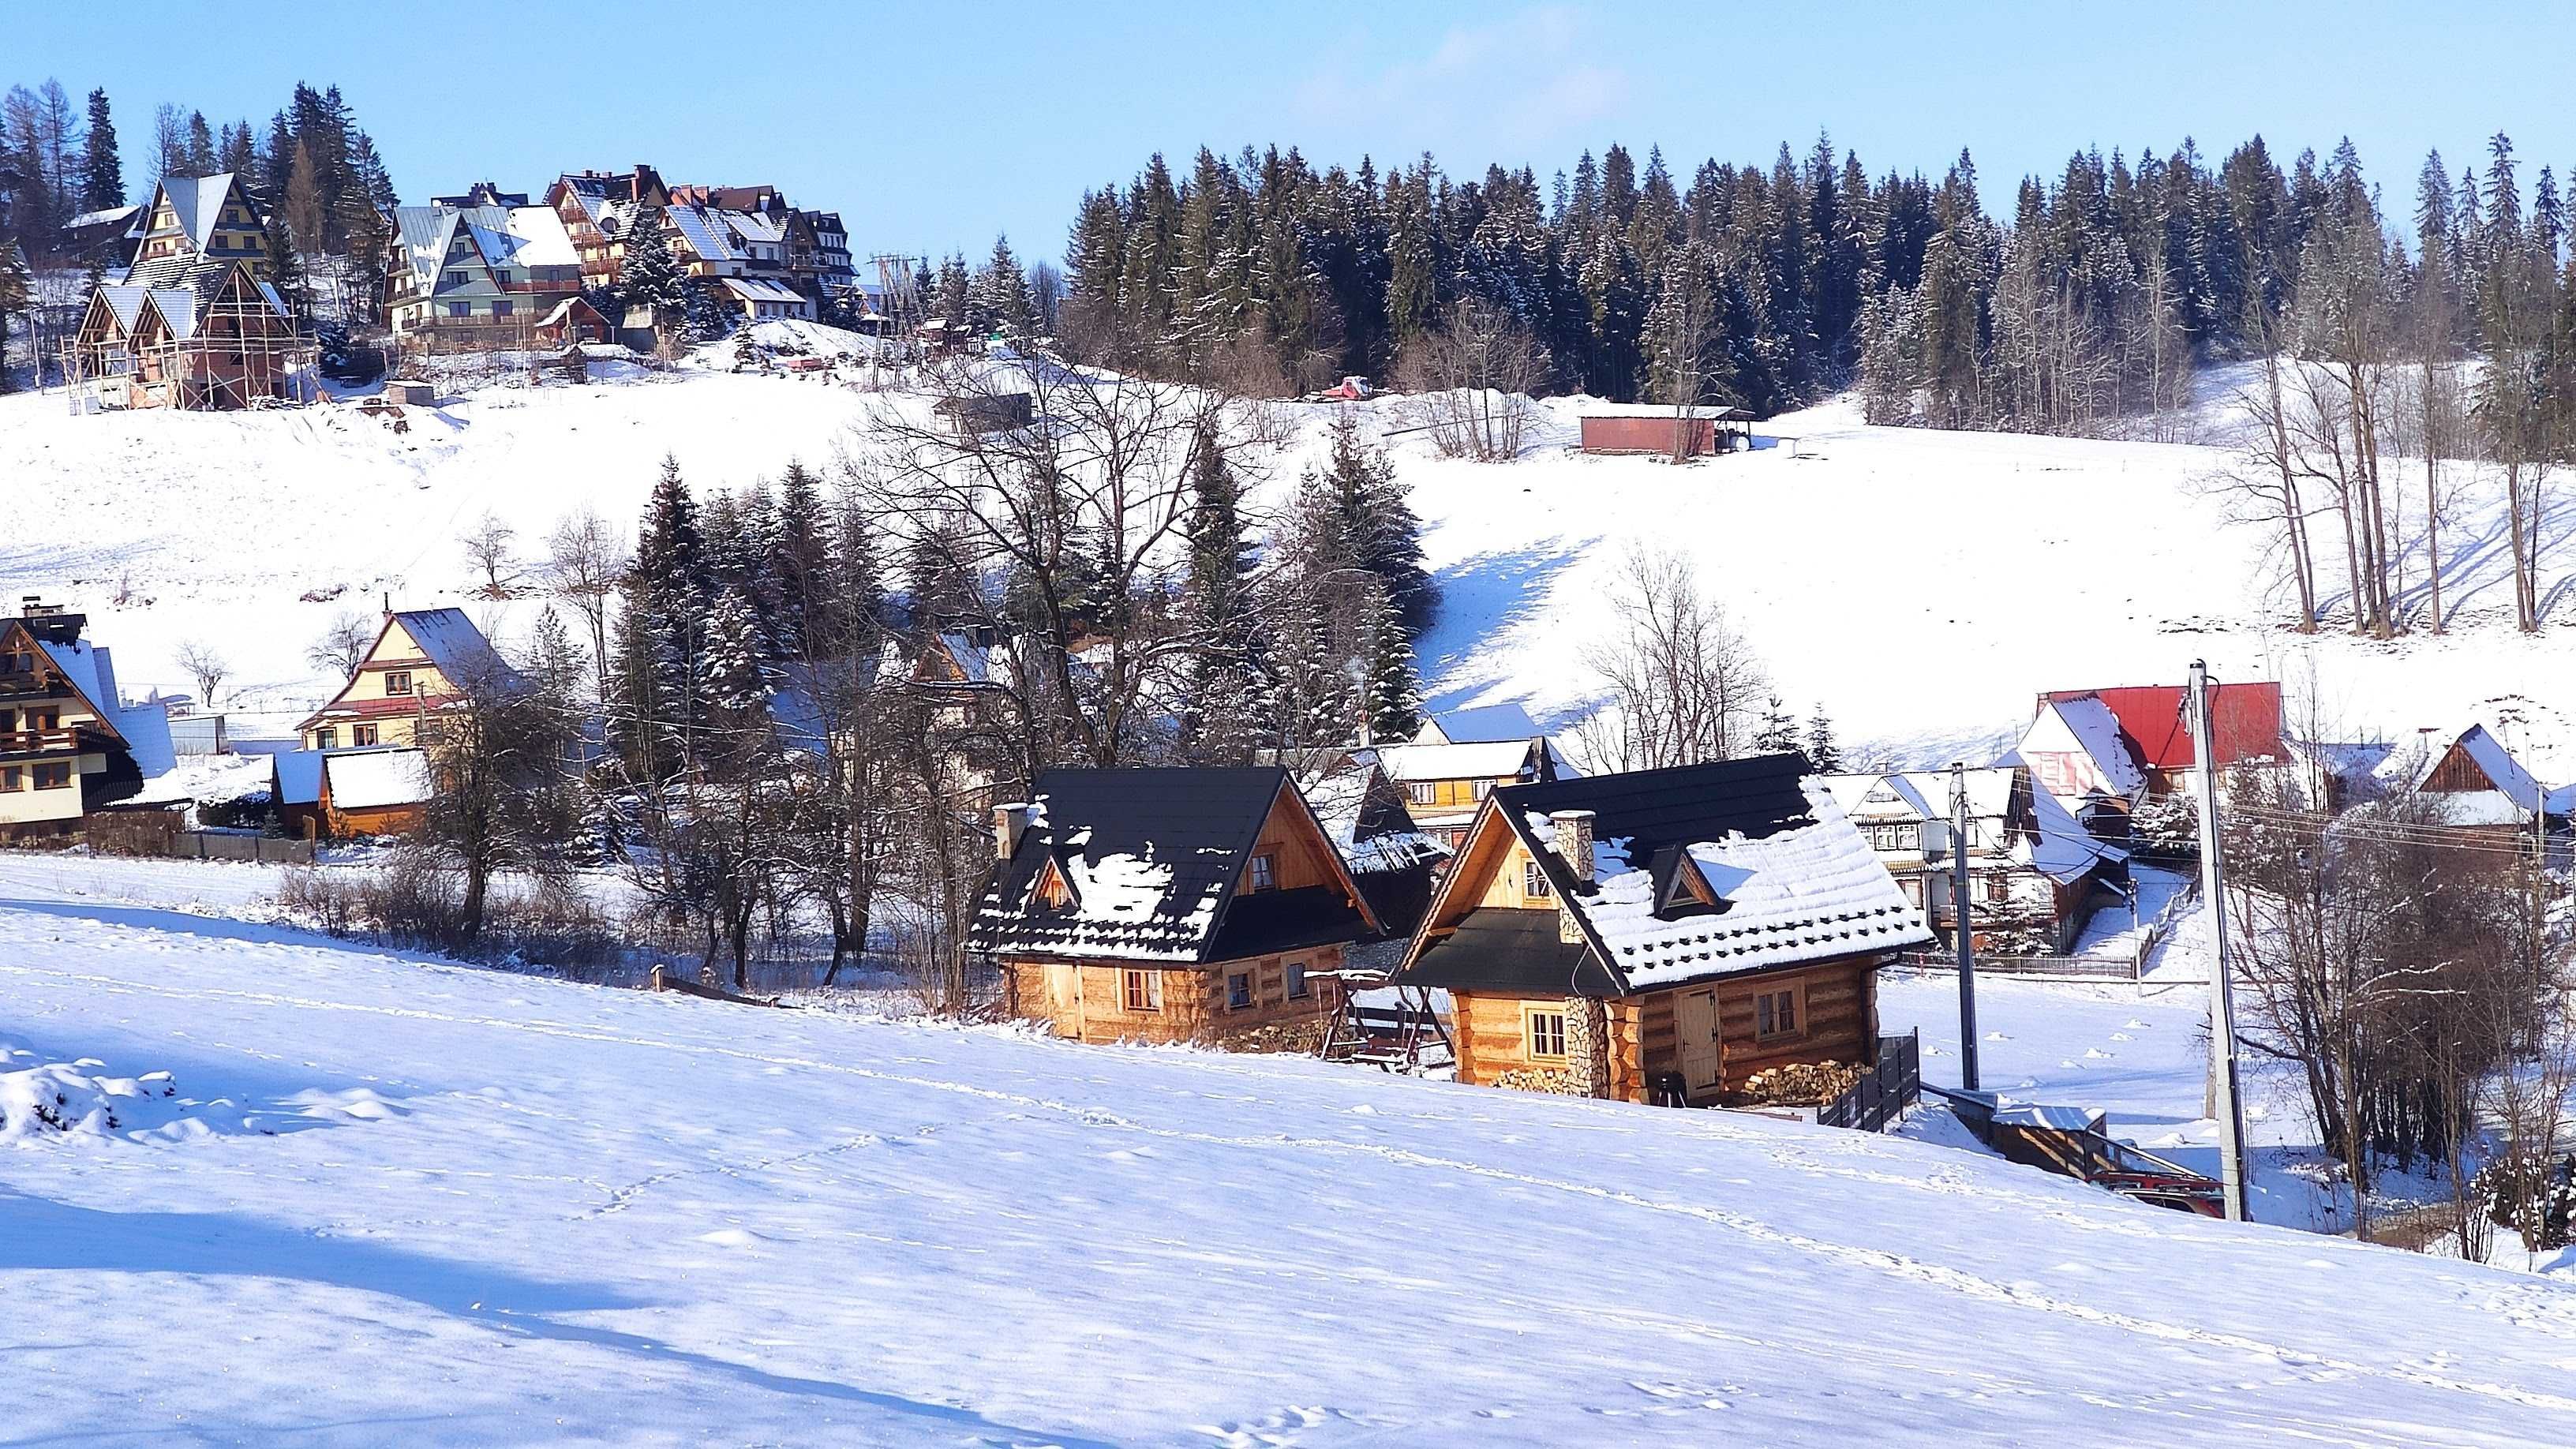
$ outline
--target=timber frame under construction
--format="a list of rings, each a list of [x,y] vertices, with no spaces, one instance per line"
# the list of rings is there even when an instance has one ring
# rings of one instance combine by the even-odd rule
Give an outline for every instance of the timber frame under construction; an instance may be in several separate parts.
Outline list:
[[[198,257],[139,264],[125,284],[102,285],[94,291],[77,333],[60,351],[74,411],[161,407],[200,410],[295,406],[312,400],[311,376],[316,357],[314,342],[297,324],[279,293],[244,261]]]

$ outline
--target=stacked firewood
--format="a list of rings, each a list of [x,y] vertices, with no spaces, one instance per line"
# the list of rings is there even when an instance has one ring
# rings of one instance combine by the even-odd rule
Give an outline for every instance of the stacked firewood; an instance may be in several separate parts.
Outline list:
[[[1494,1080],[1494,1085],[1504,1088],[1572,1095],[1580,1095],[1575,1076],[1569,1069],[1532,1067],[1513,1069],[1500,1073]]]
[[[1741,1095],[1742,1104],[1760,1106],[1828,1106],[1850,1088],[1864,1072],[1859,1066],[1828,1062],[1813,1064],[1788,1064],[1759,1071],[1746,1080]]]

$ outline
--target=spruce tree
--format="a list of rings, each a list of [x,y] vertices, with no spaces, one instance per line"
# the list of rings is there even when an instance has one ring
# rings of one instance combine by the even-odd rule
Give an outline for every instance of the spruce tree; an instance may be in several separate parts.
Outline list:
[[[1384,743],[1408,741],[1420,727],[1420,695],[1412,644],[1399,611],[1383,586],[1370,589],[1363,648],[1366,695],[1362,709],[1370,723],[1372,742]]]
[[[1805,745],[1807,757],[1815,770],[1821,773],[1834,773],[1842,769],[1842,756],[1823,706],[1819,703],[1807,722]]]
[[[1190,657],[1184,671],[1178,741],[1186,757],[1201,764],[1246,764],[1259,741],[1250,684],[1256,669],[1259,649],[1251,575],[1257,555],[1247,542],[1241,508],[1241,488],[1213,426],[1203,426],[1194,438],[1189,468],[1191,506],[1184,528],[1187,552],[1179,605],[1180,623],[1192,636]]]
[[[650,308],[656,329],[669,333],[684,323],[686,308],[682,272],[670,250],[660,210],[638,206],[629,217],[618,292],[624,306]]]
[[[1801,745],[1798,722],[1778,694],[1774,693],[1767,698],[1753,743],[1754,751],[1759,754],[1775,754],[1796,751]]]
[[[197,110],[189,116],[184,165],[188,175],[203,176],[215,174],[218,168],[217,152],[212,131],[203,113]]]
[[[94,88],[87,97],[87,128],[82,170],[82,208],[93,212],[126,205],[126,192],[118,141],[107,91]]]

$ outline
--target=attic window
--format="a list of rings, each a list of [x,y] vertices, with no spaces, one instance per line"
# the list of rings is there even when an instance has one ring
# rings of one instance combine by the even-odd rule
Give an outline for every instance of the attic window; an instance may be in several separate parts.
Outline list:
[[[407,697],[413,693],[412,678],[410,671],[390,671],[385,676],[385,693],[387,697]]]
[[[1033,888],[1033,897],[1041,908],[1049,910],[1064,910],[1072,904],[1072,898],[1068,882],[1053,860],[1045,864]]]
[[[1250,859],[1248,870],[1250,889],[1257,892],[1277,889],[1275,855],[1269,852],[1255,853]]]
[[[1524,862],[1523,896],[1532,899],[1542,899],[1552,896],[1552,887],[1540,864],[1534,860]]]

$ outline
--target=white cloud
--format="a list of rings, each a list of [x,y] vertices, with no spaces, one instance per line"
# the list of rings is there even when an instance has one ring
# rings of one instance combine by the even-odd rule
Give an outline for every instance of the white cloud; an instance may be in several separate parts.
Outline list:
[[[1515,13],[1481,25],[1451,27],[1426,56],[1372,68],[1363,62],[1313,76],[1297,90],[1301,118],[1417,146],[1464,145],[1479,152],[1496,145],[1532,145],[1560,140],[1614,113],[1630,96],[1635,84],[1622,68],[1590,58],[1590,52],[1616,44],[1582,10],[1564,6],[1544,6]]]

